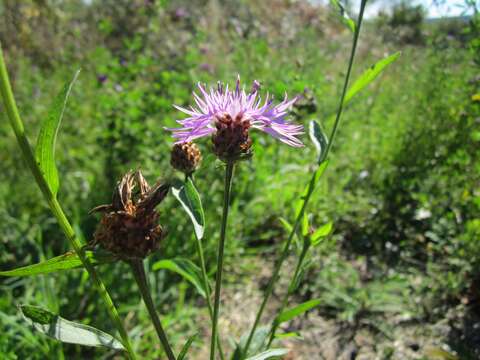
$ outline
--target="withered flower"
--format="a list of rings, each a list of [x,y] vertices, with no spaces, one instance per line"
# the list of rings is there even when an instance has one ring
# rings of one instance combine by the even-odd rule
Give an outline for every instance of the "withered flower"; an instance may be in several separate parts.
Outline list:
[[[139,171],[126,173],[118,184],[113,194],[112,204],[95,207],[91,212],[102,212],[103,216],[94,235],[93,245],[97,244],[124,260],[142,259],[158,249],[159,244],[164,235],[163,229],[158,223],[159,213],[154,209],[167,195],[170,185],[157,183],[152,189]]]
[[[171,160],[170,162],[172,167],[188,175],[192,174],[198,167],[202,159],[200,150],[197,145],[191,142],[175,144],[172,149],[171,154]]]

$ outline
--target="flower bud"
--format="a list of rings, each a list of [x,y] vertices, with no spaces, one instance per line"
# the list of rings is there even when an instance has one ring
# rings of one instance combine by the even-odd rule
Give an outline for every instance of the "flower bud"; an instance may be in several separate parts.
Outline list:
[[[104,205],[95,208],[90,212],[102,212],[103,216],[94,235],[93,245],[97,244],[124,260],[142,259],[158,249],[159,244],[164,235],[163,229],[158,223],[159,214],[154,208],[167,196],[169,185],[159,184],[151,188],[140,172],[140,170],[134,173],[130,172],[125,175],[118,184],[113,195],[112,204]],[[134,192],[135,187],[139,188]]]
[[[200,150],[197,145],[191,142],[184,142],[186,143],[175,144],[172,149],[171,154],[171,159],[170,163],[172,167],[188,175],[194,172],[198,167],[202,159]]]
[[[217,131],[213,134],[212,139],[214,151],[218,158],[226,162],[239,160],[243,158],[251,156],[251,149],[252,141],[249,135],[250,121],[243,119],[242,115],[237,115],[234,120],[229,114],[226,113],[221,116],[217,116],[215,124]]]

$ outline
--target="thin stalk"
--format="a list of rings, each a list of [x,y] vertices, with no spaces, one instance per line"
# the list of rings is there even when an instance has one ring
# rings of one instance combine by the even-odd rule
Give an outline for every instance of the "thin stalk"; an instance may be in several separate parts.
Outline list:
[[[231,190],[234,167],[234,161],[229,161],[226,166],[223,209],[222,218],[220,240],[218,245],[217,262],[217,268],[215,286],[215,292],[214,307],[212,325],[212,334],[210,352],[210,360],[215,360],[215,343],[217,342],[218,322],[220,303],[220,298],[223,268],[224,256],[224,252],[226,232]]]
[[[196,247],[197,251],[200,261],[200,266],[202,274],[202,279],[205,290],[206,300],[210,318],[213,323],[213,314],[213,309],[211,301],[211,297],[210,286],[207,273],[202,241],[197,235],[196,231],[194,231],[196,242]],[[217,345],[219,353],[221,360],[225,360],[225,356],[221,344],[220,336],[217,335]],[[190,177],[193,183],[193,176],[186,176],[186,182],[188,179]]]
[[[288,287],[287,291],[284,296],[282,300],[281,305],[278,311],[278,314],[282,314],[288,304],[289,297],[293,294],[295,286],[296,280],[298,277],[303,265],[303,263],[310,247],[309,245],[304,245],[301,253],[298,259],[295,270]],[[275,337],[276,331],[278,328],[278,324],[274,321],[271,328],[270,333],[269,342],[268,340],[267,348],[269,348]]]
[[[363,18],[363,16],[367,0],[362,0],[360,7],[360,12],[358,18],[358,23],[355,29],[356,29],[353,40],[347,72],[344,84],[340,101],[338,107],[336,117],[332,131],[329,138],[330,140],[327,145],[325,156],[325,160],[329,153],[333,143],[338,127],[343,109],[345,96],[346,96],[347,90],[356,52],[357,44],[359,36]]]
[[[37,164],[26,134],[12,91],[4,58],[1,43],[0,46],[0,91],[10,124],[13,129],[23,157],[33,175],[36,182],[48,204],[52,213],[57,220],[62,230],[69,241],[72,247],[90,276],[96,288],[107,307],[107,310],[112,321],[119,333],[123,344],[128,354],[131,359],[136,359],[127,334],[113,301],[104,284],[91,263],[82,250],[82,245],[75,235],[74,231],[57,199],[52,193],[40,169]]]
[[[148,286],[145,272],[144,267],[142,261],[132,261],[130,265],[143,299],[160,341],[167,356],[169,360],[175,360],[176,358],[170,345],[167,338],[165,331],[162,326],[153,302]]]
[[[293,227],[278,261],[268,285],[261,305],[255,319],[254,324],[250,332],[245,346],[243,350],[243,356],[246,356],[254,334],[263,314],[265,307],[273,291],[274,286],[279,276],[280,271],[283,264],[288,255],[293,237],[296,232],[312,194],[315,186],[317,173],[319,167],[317,169],[313,174],[308,186],[307,193],[303,201],[300,212],[298,214]],[[327,146],[323,162],[319,166],[321,165],[326,161],[335,137],[342,113],[345,96],[347,91],[352,68],[354,60],[364,12],[367,0],[362,0],[356,29],[354,35],[352,47],[348,65],[348,68],[345,80],[339,105],[337,111],[336,117],[332,132],[330,136],[330,140]]]

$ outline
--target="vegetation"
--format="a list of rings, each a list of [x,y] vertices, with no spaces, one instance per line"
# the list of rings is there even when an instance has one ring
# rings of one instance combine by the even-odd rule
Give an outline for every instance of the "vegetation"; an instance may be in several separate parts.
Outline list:
[[[260,322],[255,340],[290,349],[289,357],[297,359],[356,357],[375,358],[475,359],[480,356],[478,328],[480,321],[480,161],[478,151],[480,136],[479,20],[475,2],[467,1],[476,14],[467,21],[424,22],[422,9],[403,4],[379,19],[367,19],[362,26],[349,84],[354,84],[377,61],[393,60],[363,90],[347,101],[329,156],[328,167],[317,181],[302,220],[297,204],[318,165],[317,143],[303,134],[304,149],[293,149],[259,132],[253,133],[253,157],[236,165],[226,235],[219,333],[224,352],[239,359],[284,244],[292,233],[292,247]],[[51,103],[63,116],[55,146],[55,161],[59,176],[58,198],[81,246],[92,241],[100,216],[88,213],[99,204],[112,204],[111,195],[123,174],[140,169],[151,184],[157,179],[173,183],[171,193],[157,208],[165,234],[158,250],[144,261],[152,299],[175,355],[191,337],[190,359],[208,359],[211,325],[206,295],[197,240],[201,239],[208,276],[214,284],[222,210],[225,167],[213,154],[209,140],[197,142],[204,157],[193,178],[203,205],[205,221],[201,236],[182,207],[180,191],[190,183],[170,166],[171,136],[164,130],[183,117],[172,105],[189,106],[196,83],[215,84],[217,80],[233,84],[238,73],[246,85],[257,79],[278,100],[286,93],[302,95],[292,109],[293,121],[308,128],[315,119],[318,133],[331,135],[344,84],[358,8],[347,18],[335,0],[329,8],[304,1],[79,1],[48,1],[1,2],[0,38],[15,97],[30,144],[34,144],[52,116]],[[81,262],[72,252],[67,256],[71,269],[34,276],[13,276],[5,272],[58,257],[73,250],[34,182],[2,103],[0,115],[0,332],[1,359],[46,359],[123,358],[125,341],[117,331],[123,325],[138,358],[155,359],[165,355],[128,265],[90,247]],[[92,326],[110,347],[87,347],[64,343],[46,337],[27,323],[26,318],[56,319],[58,313],[62,324]],[[121,324],[115,324],[88,272],[81,269],[82,263],[91,262],[116,306]],[[79,68],[65,110],[53,99],[64,93]],[[291,230],[297,216],[301,221],[298,231]]]

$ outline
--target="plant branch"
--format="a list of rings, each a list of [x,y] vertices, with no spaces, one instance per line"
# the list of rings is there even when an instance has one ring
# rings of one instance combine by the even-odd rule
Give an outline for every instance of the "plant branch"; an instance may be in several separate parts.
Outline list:
[[[57,220],[62,230],[87,271],[92,279],[96,288],[106,305],[109,315],[118,331],[122,340],[122,342],[128,354],[131,359],[136,359],[127,334],[114,303],[105,286],[91,263],[82,250],[82,245],[75,235],[75,233],[64,212],[60,204],[51,191],[36,161],[29,142],[25,132],[24,126],[18,111],[9,80],[8,73],[5,63],[1,43],[0,46],[0,91],[3,101],[12,129],[13,129],[23,157],[35,179],[54,216]]]

